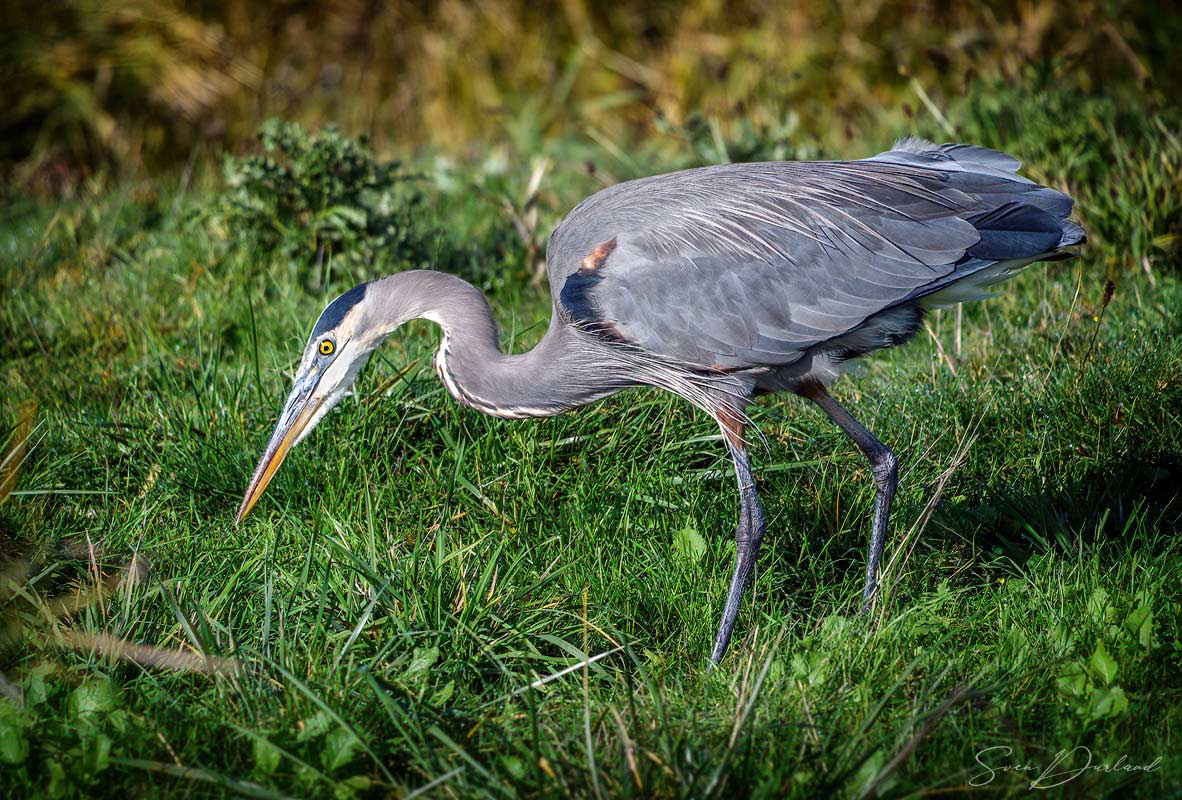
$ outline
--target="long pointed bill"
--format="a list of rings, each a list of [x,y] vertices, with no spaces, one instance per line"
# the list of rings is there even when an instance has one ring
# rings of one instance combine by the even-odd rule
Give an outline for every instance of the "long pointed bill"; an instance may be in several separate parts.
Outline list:
[[[235,519],[236,527],[255,505],[288,453],[323,403],[324,397],[312,398],[314,385],[305,387],[297,386],[290,395],[274,431],[257,466]]]

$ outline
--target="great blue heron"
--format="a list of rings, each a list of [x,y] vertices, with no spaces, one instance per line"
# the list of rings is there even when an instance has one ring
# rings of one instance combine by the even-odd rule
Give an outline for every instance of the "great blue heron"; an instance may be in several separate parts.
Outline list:
[[[907,139],[886,152],[861,161],[755,163],[711,166],[617,184],[584,200],[558,225],[549,242],[546,261],[553,305],[550,327],[535,349],[520,355],[502,354],[491,309],[479,290],[457,277],[433,271],[408,271],[357,286],[330,302],[313,328],[290,393],[237,514],[237,523],[251,510],[290,449],[340,400],[371,353],[387,335],[409,320],[425,317],[443,328],[434,366],[447,389],[459,402],[500,418],[552,416],[635,386],[655,386],[674,392],[716,419],[735,467],[740,499],[734,572],[710,659],[716,664],[727,650],[737,612],[766,529],[746,445],[747,407],[759,393],[793,392],[814,402],[848,435],[869,460],[877,486],[862,607],[872,604],[890,509],[897,485],[897,461],[892,452],[829,395],[826,388],[851,359],[908,341],[930,307],[986,296],[984,290],[1033,262],[1068,256],[1064,248],[1084,242],[1084,230],[1070,219],[1071,197],[1018,176],[1019,161],[1004,153],[972,146]]]

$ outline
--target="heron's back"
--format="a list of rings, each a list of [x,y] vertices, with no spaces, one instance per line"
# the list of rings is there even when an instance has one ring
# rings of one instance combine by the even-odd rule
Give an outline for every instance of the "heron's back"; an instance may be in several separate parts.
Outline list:
[[[737,164],[702,168],[620,184],[601,191],[576,207],[554,232],[546,258],[556,305],[575,323],[669,359],[706,368],[729,370],[793,365],[818,348],[872,327],[889,311],[960,299],[955,286],[972,283],[974,291],[1033,261],[1053,257],[1084,240],[1083,231],[1070,217],[1072,198],[1017,175],[1018,161],[1003,153],[964,145],[937,146],[910,139],[888,152],[863,161]],[[886,327],[903,323],[905,313]]]

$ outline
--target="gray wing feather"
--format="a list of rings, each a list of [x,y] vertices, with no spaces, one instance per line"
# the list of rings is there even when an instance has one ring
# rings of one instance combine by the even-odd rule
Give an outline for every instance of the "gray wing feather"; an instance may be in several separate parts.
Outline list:
[[[896,142],[892,150],[877,155],[866,160],[926,167],[938,167],[943,169],[972,172],[978,174],[987,174],[1013,181],[1032,183],[1017,173],[1021,166],[1020,160],[1006,153],[977,146],[951,143],[937,146],[923,139],[910,137]]]
[[[1082,239],[1082,231],[1066,219],[1072,204],[1070,197],[1017,176],[1018,160],[985,148],[904,141],[890,152],[857,162],[740,164],[698,169],[617,185],[583,201],[556,230],[547,256],[556,303],[576,322],[594,321],[646,351],[694,365],[726,369],[791,364],[809,348],[852,331],[873,314],[954,281],[961,269],[975,270],[1002,260],[1043,256]],[[582,260],[597,244],[612,240],[610,256],[591,267]]]

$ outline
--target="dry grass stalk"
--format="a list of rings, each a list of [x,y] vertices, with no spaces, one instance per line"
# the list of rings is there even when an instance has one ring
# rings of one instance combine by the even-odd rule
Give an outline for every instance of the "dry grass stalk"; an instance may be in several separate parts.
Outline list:
[[[3,503],[15,488],[18,472],[28,452],[28,444],[33,432],[37,405],[30,400],[19,407],[16,424],[5,445],[5,449],[0,460],[0,503]]]
[[[888,598],[892,596],[895,588],[918,541],[939,504],[946,485],[956,471],[966,463],[970,451],[976,440],[977,430],[984,413],[984,409],[970,425],[969,429],[960,441],[948,466],[937,479],[935,489],[920,515],[899,544],[882,570],[879,593],[879,598]],[[887,603],[880,604],[880,608],[885,610]],[[901,559],[896,571],[895,563]]]
[[[67,630],[63,635],[63,642],[67,648],[80,651],[93,651],[115,660],[127,661],[141,666],[182,672],[215,675],[237,675],[243,670],[243,663],[235,659],[208,655],[182,649],[168,649],[129,642],[107,633],[94,634]]]

